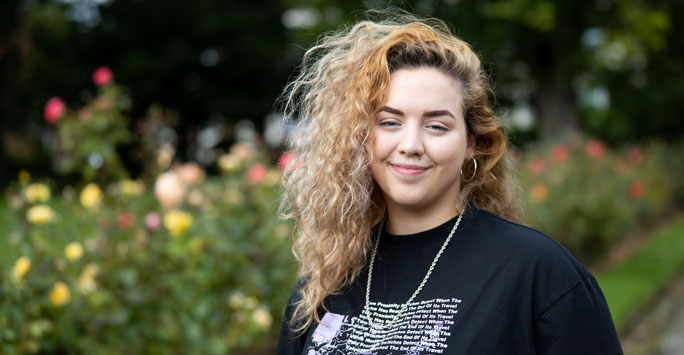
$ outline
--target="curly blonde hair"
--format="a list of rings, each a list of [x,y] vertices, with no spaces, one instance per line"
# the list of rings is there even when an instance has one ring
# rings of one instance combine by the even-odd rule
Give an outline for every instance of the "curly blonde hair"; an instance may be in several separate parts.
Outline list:
[[[512,220],[518,220],[517,189],[511,174],[511,160],[507,151],[507,135],[489,104],[489,83],[479,59],[467,43],[453,36],[444,22],[435,19],[419,20],[409,15],[402,14],[382,21],[364,21],[324,36],[304,55],[299,74],[286,86],[282,98],[286,117],[298,117],[297,122],[289,143],[297,161],[286,170],[283,180],[284,193],[280,211],[286,216],[296,220],[299,234],[293,245],[293,252],[300,265],[300,286],[291,325],[295,330],[303,331],[315,320],[320,322],[320,312],[326,309],[325,298],[351,284],[367,264],[372,242],[372,231],[385,215],[385,206],[382,195],[373,180],[369,167],[372,158],[371,139],[371,124],[387,94],[391,73],[402,68],[426,66],[436,68],[459,81],[463,89],[463,110],[468,134],[476,138],[476,157],[478,164],[475,178],[462,184],[460,205],[467,201],[476,206]],[[467,162],[463,166],[463,176],[472,176],[474,164]]]

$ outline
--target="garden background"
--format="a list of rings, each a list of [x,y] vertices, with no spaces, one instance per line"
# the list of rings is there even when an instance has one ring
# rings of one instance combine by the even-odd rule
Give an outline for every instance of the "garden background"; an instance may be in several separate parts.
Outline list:
[[[120,0],[7,0],[0,3],[0,251],[0,354],[80,354],[161,353],[211,354],[272,352],[286,300],[297,276],[290,248],[295,231],[291,222],[277,219],[281,171],[294,159],[283,144],[288,131],[274,102],[307,48],[322,33],[363,17],[365,8],[385,8],[388,2],[325,0],[236,1]],[[684,140],[684,18],[684,1],[595,0],[575,1],[517,0],[425,0],[388,3],[420,14],[441,17],[480,54],[492,79],[496,108],[510,132],[526,206],[526,223],[546,232],[567,247],[596,274],[606,295],[627,354],[682,354],[684,343],[677,334],[684,332]]]

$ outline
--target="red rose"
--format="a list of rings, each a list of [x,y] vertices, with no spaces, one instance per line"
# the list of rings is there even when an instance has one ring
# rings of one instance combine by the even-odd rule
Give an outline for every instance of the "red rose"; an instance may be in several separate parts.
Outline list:
[[[44,119],[50,124],[54,124],[61,119],[64,115],[66,111],[66,106],[64,101],[59,97],[51,97],[47,102],[45,106],[44,113]]]
[[[93,72],[93,82],[98,86],[103,86],[111,84],[113,80],[113,74],[110,68],[106,66],[102,66],[98,68]]]

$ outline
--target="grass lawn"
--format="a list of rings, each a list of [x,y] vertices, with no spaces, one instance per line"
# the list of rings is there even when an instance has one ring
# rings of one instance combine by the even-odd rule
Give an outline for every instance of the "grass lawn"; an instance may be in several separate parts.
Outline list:
[[[684,217],[679,217],[657,235],[646,243],[638,252],[621,264],[603,273],[597,277],[609,305],[616,327],[620,333],[625,331],[631,316],[643,306],[652,301],[657,294],[684,266]]]

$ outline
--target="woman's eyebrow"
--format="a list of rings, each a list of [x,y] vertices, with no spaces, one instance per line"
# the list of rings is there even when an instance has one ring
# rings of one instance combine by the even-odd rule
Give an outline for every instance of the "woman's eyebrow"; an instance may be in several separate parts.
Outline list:
[[[449,116],[455,119],[457,118],[448,110],[435,110],[433,111],[428,111],[423,114],[424,117],[432,117],[445,116]]]
[[[449,116],[455,119],[456,119],[454,115],[448,110],[435,110],[431,111],[428,111],[423,114],[424,117],[430,117]],[[389,113],[398,115],[403,116],[404,114],[403,112],[397,109],[387,106],[382,106],[379,111],[382,112],[387,112]]]
[[[403,112],[397,109],[386,106],[382,106],[379,111],[382,112],[382,111],[402,116],[405,114]]]

